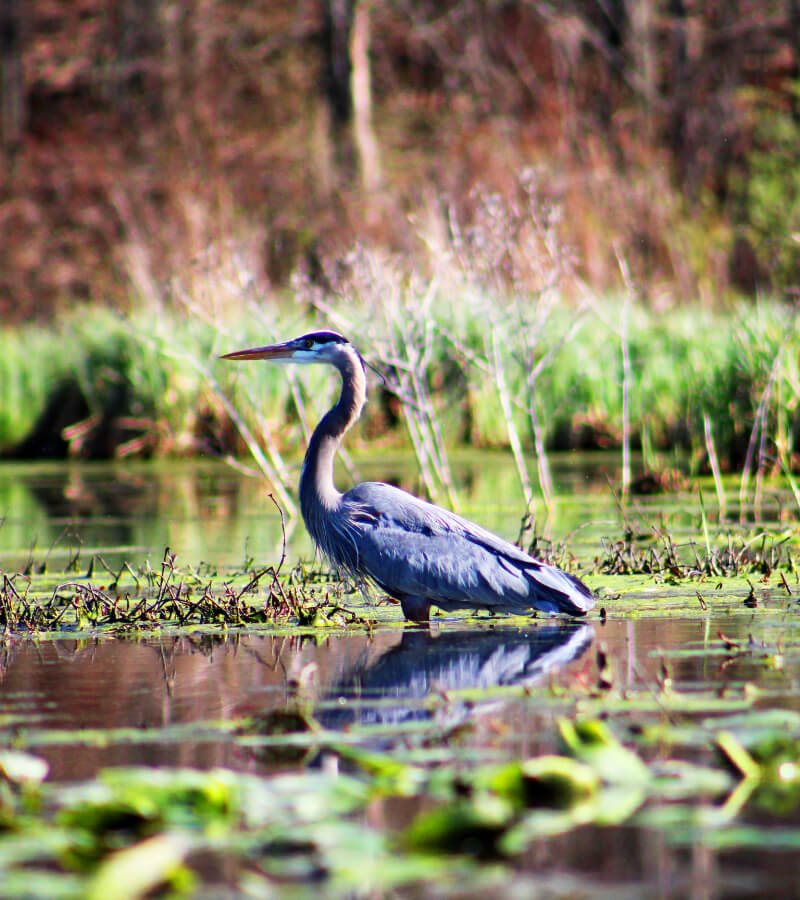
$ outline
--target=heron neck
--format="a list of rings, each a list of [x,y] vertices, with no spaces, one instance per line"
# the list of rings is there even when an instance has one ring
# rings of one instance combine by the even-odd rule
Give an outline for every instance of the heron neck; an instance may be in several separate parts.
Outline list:
[[[299,489],[301,512],[312,537],[316,537],[316,523],[319,513],[325,514],[336,509],[342,498],[334,483],[334,466],[335,456],[344,435],[359,417],[366,401],[366,378],[360,358],[349,354],[336,366],[342,378],[342,390],[337,404],[325,414],[313,433],[305,456]]]

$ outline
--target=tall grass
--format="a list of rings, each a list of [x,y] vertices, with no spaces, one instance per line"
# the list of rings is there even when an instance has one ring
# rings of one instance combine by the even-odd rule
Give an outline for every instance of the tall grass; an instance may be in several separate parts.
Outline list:
[[[0,333],[0,448],[8,449],[22,440],[30,431],[38,416],[43,410],[56,385],[76,365],[78,349],[65,341],[57,340],[54,329],[34,326],[5,328]]]
[[[391,313],[363,299],[335,299],[316,312],[300,312],[293,300],[276,310],[270,323],[256,319],[246,307],[218,323],[201,321],[178,310],[163,313],[158,322],[143,312],[125,319],[94,307],[47,327],[24,327],[0,333],[0,445],[6,451],[28,433],[61,380],[74,378],[91,412],[100,412],[116,399],[115,385],[126,384],[125,405],[109,411],[139,421],[140,430],[152,429],[151,453],[170,454],[195,451],[202,418],[210,417],[208,427],[229,428],[218,392],[223,390],[255,432],[269,431],[283,450],[300,443],[320,412],[334,397],[336,386],[328,373],[310,369],[294,380],[287,370],[262,365],[236,366],[216,362],[217,354],[246,345],[289,337],[311,327],[334,326],[346,331],[368,359],[386,367],[414,362],[427,381],[417,389],[430,405],[442,445],[509,446],[508,427],[489,358],[502,368],[511,419],[524,451],[533,448],[535,432],[529,400],[530,346],[527,335],[495,312],[493,321],[469,291],[458,297],[439,289],[417,323],[411,320],[418,293],[407,287],[403,304]],[[706,454],[705,421],[710,421],[721,468],[729,471],[744,462],[749,445],[752,466],[777,467],[781,459],[796,471],[796,443],[800,418],[799,335],[794,314],[779,303],[714,312],[688,306],[664,315],[633,307],[629,325],[631,379],[630,410],[634,440],[646,429],[656,449],[678,443],[695,453],[698,467]],[[577,322],[573,307],[554,308],[537,339],[540,367],[536,374],[536,415],[548,449],[585,445],[620,446],[622,435],[622,359],[611,327],[616,301],[607,299]],[[392,322],[405,318],[406,343],[398,350],[387,333]],[[373,379],[373,391],[401,391],[395,384]],[[368,424],[380,410],[367,407]],[[306,430],[296,414],[303,408]],[[212,373],[220,391],[208,383]]]
[[[399,261],[359,248],[325,289],[299,275],[288,294],[265,303],[246,276],[209,267],[169,286],[169,304],[153,285],[127,318],[90,306],[47,327],[24,327],[0,333],[0,449],[8,453],[29,433],[61,385],[70,382],[85,406],[81,421],[60,422],[71,455],[249,455],[289,509],[297,473],[285,460],[298,457],[314,424],[336,397],[337,383],[328,371],[219,363],[219,353],[290,337],[316,327],[333,327],[348,334],[383,377],[371,376],[373,399],[353,442],[410,444],[419,460],[421,488],[438,500],[457,506],[448,464],[448,449],[456,445],[511,448],[528,501],[550,499],[548,453],[557,449],[647,445],[651,454],[677,448],[688,453],[693,470],[740,471],[745,488],[773,471],[796,472],[800,411],[800,336],[794,309],[771,301],[716,309],[691,304],[658,313],[630,291],[620,298],[585,295],[580,304],[568,297],[569,262],[560,256],[545,221],[532,227],[529,250],[546,256],[539,269],[540,290],[516,292],[512,275],[523,260],[502,260],[492,231],[468,235],[453,227],[449,240],[431,249],[429,265],[411,273]]]

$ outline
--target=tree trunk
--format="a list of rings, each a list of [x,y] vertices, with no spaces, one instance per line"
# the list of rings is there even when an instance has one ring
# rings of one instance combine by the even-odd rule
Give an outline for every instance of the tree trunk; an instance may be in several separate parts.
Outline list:
[[[792,70],[792,79],[794,83],[795,90],[792,96],[792,114],[795,122],[800,122],[800,0],[790,0],[790,9],[789,13],[791,44],[794,56]]]
[[[378,145],[372,122],[371,79],[369,57],[369,3],[365,0],[357,0],[350,44],[352,102],[354,114],[354,136],[358,159],[362,188],[369,193],[378,188],[380,181],[380,166]]]
[[[24,15],[24,0],[0,0],[0,141],[5,149],[13,151],[20,143],[25,126],[26,110],[23,79],[22,58]]]
[[[359,179],[362,188],[369,192],[376,188],[380,180],[380,171],[378,147],[372,124],[371,80],[369,58],[369,0],[326,0],[323,39],[324,64],[323,75],[323,93],[326,105],[319,118],[316,137],[318,166],[321,182],[331,188],[340,177],[347,183]]]

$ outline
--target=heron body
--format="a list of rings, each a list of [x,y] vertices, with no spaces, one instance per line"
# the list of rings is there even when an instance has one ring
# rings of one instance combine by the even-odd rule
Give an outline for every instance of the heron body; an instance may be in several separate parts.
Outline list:
[[[325,362],[340,371],[343,386],[338,403],[325,414],[311,437],[300,479],[300,507],[307,528],[318,549],[336,566],[358,579],[368,579],[400,602],[406,619],[420,623],[428,623],[431,605],[447,611],[465,608],[510,612],[533,610],[581,617],[596,603],[590,589],[577,578],[530,556],[511,543],[465,519],[394,486],[377,482],[362,483],[342,494],[335,487],[333,472],[335,456],[344,434],[360,416],[367,397],[365,365],[354,345],[334,331],[311,332],[288,342],[226,354],[223,358],[234,360],[261,359],[304,364]]]

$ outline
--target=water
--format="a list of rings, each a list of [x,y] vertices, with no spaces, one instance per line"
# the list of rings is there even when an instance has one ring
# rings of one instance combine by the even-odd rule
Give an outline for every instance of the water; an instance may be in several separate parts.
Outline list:
[[[314,550],[298,517],[282,520],[262,479],[246,476],[220,461],[181,461],[152,464],[134,462],[109,464],[0,464],[0,568],[10,572],[24,568],[31,559],[58,567],[78,554],[86,561],[99,552],[113,569],[125,562],[158,564],[167,545],[183,559],[219,566],[240,566],[250,556],[267,565],[280,559],[284,527],[291,557],[311,558]],[[567,539],[577,557],[595,557],[603,539],[620,537],[622,522],[614,486],[620,482],[619,455],[573,453],[554,457],[551,464],[558,499],[550,516],[540,500],[536,503],[537,533],[554,541]],[[517,539],[524,505],[516,471],[508,454],[487,452],[458,455],[451,462],[460,512],[508,539]],[[700,506],[697,490],[686,493],[635,497],[626,513],[627,521],[644,532],[658,526],[679,538],[699,536]],[[735,482],[728,496],[728,518],[733,522],[757,519],[771,525],[792,524],[796,519],[797,502],[788,487],[767,490],[757,510],[740,506]],[[414,459],[386,454],[377,459],[356,460],[355,480],[383,480],[419,493]],[[713,486],[706,483],[704,501],[712,516],[715,503]],[[337,478],[342,489],[353,482],[353,475],[341,470]]]
[[[439,755],[461,766],[528,758],[557,751],[555,720],[575,712],[574,690],[590,704],[591,689],[598,681],[598,645],[614,661],[616,689],[637,696],[657,691],[664,647],[702,646],[707,637],[708,623],[691,619],[653,618],[557,628],[489,627],[463,629],[451,622],[430,635],[382,628],[371,636],[338,634],[319,640],[292,635],[243,634],[222,639],[199,635],[151,636],[144,639],[24,640],[6,642],[3,653],[0,721],[11,720],[16,741],[49,763],[51,780],[68,783],[90,778],[106,767],[123,765],[217,767],[264,775],[318,768],[320,746],[279,747],[259,742],[261,725],[267,736],[275,732],[272,715],[289,715],[301,695],[320,725],[352,734],[355,725],[365,728],[359,744],[374,752],[406,753],[459,733],[454,746]],[[534,842],[516,861],[507,878],[519,889],[546,888],[549,896],[572,896],[604,889],[632,896],[677,897],[787,895],[796,885],[795,852],[768,847],[718,850],[699,843],[675,842],[674,835],[657,828],[586,826]],[[778,686],[750,659],[727,667],[700,654],[672,666],[674,692],[731,691],[730,711],[747,710],[741,685],[758,681],[773,692],[769,706],[800,709],[792,677]],[[424,798],[377,800],[382,827],[400,833],[428,803]],[[660,723],[670,715],[657,708],[620,715],[625,724]],[[529,684],[531,695],[491,696],[492,687]],[[247,719],[252,723],[245,731],[222,732],[208,723]],[[685,756],[707,763],[712,749],[693,746]],[[490,692],[486,700],[450,695],[466,688]],[[685,723],[708,716],[701,703],[693,714],[675,717]],[[746,641],[749,627],[746,623],[728,636]],[[775,827],[786,827],[786,819],[766,818]]]
[[[800,683],[796,601],[772,585],[757,609],[745,609],[740,602],[705,613],[697,606],[658,614],[659,597],[672,598],[675,587],[655,584],[647,613],[633,609],[575,624],[443,615],[428,634],[388,623],[372,630],[265,628],[228,632],[171,629],[140,634],[8,635],[0,642],[0,744],[10,743],[47,761],[52,784],[80,784],[108,767],[136,765],[231,770],[272,780],[292,771],[310,779],[336,765],[350,772],[347,753],[331,752],[337,742],[383,758],[467,774],[479,767],[562,752],[557,725],[562,717],[608,720],[617,736],[653,767],[671,758],[720,769],[717,734],[724,730],[749,740],[742,714],[799,745]],[[282,522],[260,483],[218,463],[156,465],[0,467],[0,570],[13,573],[31,561],[56,569],[78,555],[81,566],[100,555],[108,566],[158,564],[165,545],[187,560],[234,568],[251,555],[268,565],[282,553]],[[530,841],[504,865],[503,892],[552,896],[710,897],[791,896],[800,890],[796,866],[800,828],[797,805],[747,802],[728,824],[696,833],[684,819],[676,828],[631,816],[621,824],[586,824]],[[598,555],[601,538],[620,535],[617,507],[606,482],[616,477],[614,459],[573,459],[554,466],[563,495],[556,516],[542,528],[556,541],[567,537],[579,560]],[[503,455],[488,454],[454,465],[465,514],[512,539],[518,531],[520,503],[513,468]],[[433,804],[425,791],[405,797],[378,794],[355,820],[361,828],[399,835]],[[640,500],[635,515],[688,534],[699,523],[697,504],[685,496]],[[414,489],[413,469],[405,459],[359,466],[359,477],[389,480]],[[288,559],[312,554],[304,529],[288,522]],[[780,523],[790,506],[784,494],[771,499],[772,519]],[[216,877],[229,886],[239,882],[240,869],[222,866]],[[659,812],[674,803],[655,794],[641,808]],[[728,792],[702,800],[711,810],[723,809]],[[759,715],[783,715],[786,726],[768,728]],[[689,598],[715,586],[692,583],[684,589]],[[732,837],[728,825],[755,830]],[[446,879],[429,893],[453,891]],[[428,896],[424,881],[411,895]],[[662,736],[641,741],[654,728]]]
[[[165,545],[187,560],[221,566],[240,566],[251,553],[266,564],[279,560],[282,541],[281,517],[262,479],[245,476],[224,463],[203,461],[150,464],[0,464],[0,566],[8,570],[23,568],[31,557],[61,566],[78,551],[86,560],[99,551],[112,568],[126,561],[136,566],[148,558],[154,564],[160,561]],[[462,512],[508,538],[516,539],[524,506],[514,466],[506,454],[484,453],[454,459],[453,469]],[[587,509],[600,530],[608,531],[617,516],[606,479],[617,474],[611,458],[586,459],[575,455],[569,464],[556,465],[555,476],[563,495],[558,517],[558,532],[561,537],[584,525]],[[357,461],[356,480],[383,480],[417,492],[419,487],[412,458],[386,456],[377,461]],[[284,523],[292,556],[310,558],[314,552],[300,520],[287,516]],[[579,507],[574,501],[574,490],[582,487],[589,491]],[[338,479],[344,490],[353,478],[342,470]],[[589,541],[596,536],[596,529],[580,538]]]

